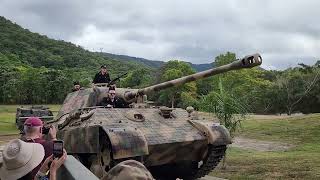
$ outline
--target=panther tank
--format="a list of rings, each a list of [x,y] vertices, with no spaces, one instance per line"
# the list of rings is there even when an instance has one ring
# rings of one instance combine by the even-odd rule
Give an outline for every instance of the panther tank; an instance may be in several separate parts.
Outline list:
[[[104,176],[108,170],[120,162],[125,160],[132,159],[142,162],[151,172],[158,179],[174,179],[178,177],[185,179],[196,179],[204,176],[213,170],[223,157],[227,148],[227,145],[231,144],[231,138],[227,129],[222,125],[211,120],[199,118],[193,108],[182,109],[178,108],[159,107],[146,103],[146,95],[154,93],[161,90],[193,81],[234,70],[245,68],[251,68],[261,64],[262,60],[260,54],[253,54],[225,65],[176,79],[140,89],[116,88],[116,95],[128,104],[128,108],[110,108],[98,106],[102,99],[108,95],[108,87],[93,87],[70,93],[66,98],[56,118],[46,125],[55,125],[58,129],[57,137],[63,140],[68,154],[72,154],[98,177]]]

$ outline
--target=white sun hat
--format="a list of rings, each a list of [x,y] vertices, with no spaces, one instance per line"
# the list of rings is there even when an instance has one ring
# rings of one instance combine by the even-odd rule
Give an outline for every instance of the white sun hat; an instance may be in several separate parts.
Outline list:
[[[42,145],[38,143],[27,143],[18,139],[14,139],[16,140],[11,140],[4,148],[2,154],[2,162],[0,162],[0,179],[3,180],[15,180],[20,178],[24,176],[30,172],[36,167],[40,164],[44,157],[44,149]]]

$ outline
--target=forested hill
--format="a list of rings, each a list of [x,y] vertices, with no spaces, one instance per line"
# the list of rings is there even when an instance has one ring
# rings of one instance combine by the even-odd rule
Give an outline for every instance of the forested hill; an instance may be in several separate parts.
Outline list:
[[[140,63],[149,67],[152,68],[158,69],[159,68],[165,64],[165,62],[161,61],[154,60],[150,60],[143,58],[135,57],[124,55],[119,55],[108,53],[102,52],[101,55],[102,53],[105,57],[118,60],[123,61],[135,62]],[[213,63],[212,63],[197,64],[189,63],[193,69],[197,71],[197,72],[202,71],[209,69],[213,67]]]
[[[73,81],[79,81],[84,86],[89,86],[95,73],[100,69],[101,64],[107,65],[112,79],[125,72],[139,69],[147,73],[154,71],[149,67],[133,62],[128,62],[116,60],[106,57],[98,53],[88,51],[79,46],[73,44],[62,40],[55,40],[51,39],[46,36],[31,32],[12,22],[0,16],[0,103],[38,104],[41,103],[61,103],[69,92],[73,85]]]
[[[0,55],[2,60],[1,63],[36,67],[34,68],[43,67],[55,69],[78,68],[87,68],[89,71],[93,68],[95,72],[101,64],[106,64],[114,74],[118,74],[127,70],[138,67],[138,64],[133,62],[128,62],[113,60],[98,53],[90,52],[69,42],[66,42],[62,40],[55,40],[51,39],[46,36],[31,32],[27,29],[25,29],[0,16]]]

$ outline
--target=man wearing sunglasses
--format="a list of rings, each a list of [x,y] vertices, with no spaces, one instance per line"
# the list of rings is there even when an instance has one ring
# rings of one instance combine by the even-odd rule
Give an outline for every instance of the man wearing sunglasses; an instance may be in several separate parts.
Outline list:
[[[101,106],[113,108],[125,108],[126,106],[126,105],[123,101],[123,100],[117,97],[116,94],[115,88],[114,86],[110,86],[109,89],[108,93],[108,97],[104,97],[99,105]]]

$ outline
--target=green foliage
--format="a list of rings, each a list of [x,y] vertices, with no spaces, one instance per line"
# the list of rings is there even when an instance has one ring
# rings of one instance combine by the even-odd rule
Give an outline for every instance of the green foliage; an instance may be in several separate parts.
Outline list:
[[[220,121],[229,131],[232,137],[236,131],[241,124],[241,121],[244,120],[248,110],[246,105],[236,97],[234,96],[224,89],[221,79],[220,78],[219,85],[219,91],[217,92],[212,92],[207,95],[202,96],[202,98],[200,102],[199,108],[204,111],[214,113]]]
[[[129,73],[128,74],[125,78],[121,80],[121,87],[134,88],[140,88],[148,85],[151,84],[153,78],[152,75],[152,71],[148,69],[143,68],[139,68],[139,69],[134,70]]]
[[[188,103],[194,102],[196,97],[196,84],[195,82],[191,82],[183,85],[177,86],[161,91],[158,96],[158,101],[168,106],[174,107],[178,105],[182,107],[185,107],[189,105]],[[189,75],[194,73],[194,71],[189,64],[182,61],[174,60],[168,62],[161,68],[158,83],[168,81],[179,78],[183,76]],[[186,96],[188,93],[189,97],[187,98]],[[182,93],[183,94],[183,98],[181,98]]]
[[[215,88],[216,86],[214,78],[215,79],[214,77],[208,77],[208,78],[200,80],[196,82],[197,84],[197,94],[202,95],[206,95],[208,94],[215,89],[217,88]]]
[[[195,91],[183,91],[182,93],[181,91],[180,97],[180,101],[178,105],[178,107],[187,108],[185,107],[191,106],[197,109],[198,109],[199,105],[198,100],[195,93],[193,92]]]
[[[222,66],[223,65],[228,64],[236,60],[236,55],[235,53],[227,52],[226,54],[222,54],[216,57],[215,59],[215,63],[216,67]]]
[[[219,79],[221,79],[224,88],[228,93],[232,94],[243,102],[248,105],[250,112],[261,113],[286,113],[290,114],[293,112],[302,112],[306,113],[315,112],[320,112],[319,105],[320,105],[319,68],[317,63],[313,66],[309,66],[302,64],[298,64],[302,67],[297,67],[292,69],[288,69],[284,71],[267,71],[260,68],[244,69],[230,72],[209,78],[198,82],[198,94],[206,95],[213,91],[219,91],[219,87],[215,86],[219,83]],[[235,58],[235,53],[228,53],[219,55],[215,59],[215,65],[220,66],[232,62]]]
[[[316,67],[302,66],[302,68],[289,69],[279,74],[276,78],[273,85],[273,89],[271,91],[275,97],[274,102],[279,106],[278,111],[281,110],[280,113],[285,112],[289,115],[297,109],[300,109],[300,111],[308,113],[309,112],[316,112],[320,110],[319,108],[320,101],[319,92],[320,68]],[[275,111],[278,109],[273,109]],[[311,103],[313,104],[311,107]]]
[[[268,107],[268,102],[264,102],[265,98],[265,94],[264,90],[271,86],[271,81],[266,77],[270,77],[269,72],[264,70],[260,68],[253,68],[251,69],[245,69],[233,71],[218,75],[198,82],[198,93],[201,95],[206,95],[213,91],[219,91],[218,85],[220,79],[225,91],[226,91],[236,97],[241,101],[242,101],[250,107],[251,112],[265,112]],[[221,54],[215,58],[215,65],[220,66],[233,62],[236,58],[236,54],[228,52],[225,54]]]

